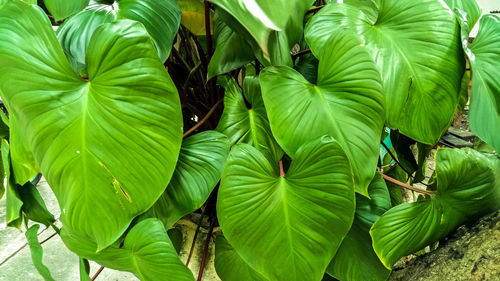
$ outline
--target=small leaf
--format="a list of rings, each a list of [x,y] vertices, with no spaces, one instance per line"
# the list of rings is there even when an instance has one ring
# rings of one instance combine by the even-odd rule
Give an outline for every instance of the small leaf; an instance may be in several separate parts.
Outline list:
[[[44,279],[46,281],[52,281],[54,280],[49,270],[43,263],[43,249],[38,240],[38,231],[40,226],[39,224],[35,224],[29,228],[25,234],[28,244],[30,248],[31,256],[33,264],[39,273]]]
[[[325,270],[351,225],[354,213],[354,195],[352,174],[348,158],[338,143],[330,137],[325,136],[300,148],[284,177],[280,177],[278,165],[269,161],[262,153],[250,145],[244,144],[237,145],[232,149],[223,174],[218,196],[217,211],[219,222],[226,238],[248,265],[268,279],[275,280],[320,280]]]
[[[263,153],[268,159],[276,164],[282,156],[283,152],[277,143],[272,134],[263,100],[261,94],[259,79],[255,77],[246,76],[244,80],[243,85],[243,92],[233,78],[227,84],[224,99],[224,110],[216,130],[226,135],[229,139],[231,145],[242,143],[246,143],[253,146]]]
[[[371,200],[358,194],[356,196],[356,212],[352,227],[347,235],[329,266],[327,272],[334,277],[340,280],[349,280],[356,281],[360,280],[385,281],[389,277],[390,271],[385,268],[375,253],[372,246],[372,242],[369,231],[374,222],[385,212],[391,208],[391,203],[389,193],[384,181],[379,173],[376,173],[368,189]]]
[[[181,218],[185,215],[189,214],[200,208],[207,199],[218,182],[221,176],[229,150],[229,142],[226,136],[216,131],[206,131],[190,137],[183,141],[176,168],[167,189],[153,207],[153,214],[158,218],[162,220],[166,228],[169,228]]]
[[[80,281],[89,281],[91,280],[89,275],[90,273],[90,265],[88,260],[84,258],[79,257],[79,265]]]
[[[69,17],[77,13],[83,9],[89,4],[89,0],[44,0],[44,3],[56,21],[59,21]]]
[[[24,186],[18,188],[18,192],[20,197],[23,202],[22,210],[26,217],[31,220],[48,226],[55,221],[54,217],[48,210],[40,194],[35,186],[31,182],[27,182]]]
[[[158,280],[159,276],[161,280],[170,281],[194,281],[192,273],[182,262],[177,255],[176,251],[161,221],[152,218],[141,221],[131,228],[126,236],[122,247],[114,246],[109,247],[99,252],[95,251],[97,245],[93,242],[73,232],[67,227],[61,228],[61,238],[68,248],[82,257],[96,262],[107,268],[124,271],[129,271],[143,281]]]
[[[182,248],[183,240],[183,235],[181,231],[177,228],[172,228],[167,231],[169,238],[171,241],[177,253],[178,254],[179,254]]]
[[[462,224],[480,217],[496,210],[500,207],[500,182],[498,178],[500,171],[500,161],[494,157],[486,156],[474,150],[466,148],[461,150],[455,149],[442,149],[437,151],[436,160],[435,180],[430,189],[436,190],[436,194],[416,202],[399,205],[389,210],[376,221],[370,231],[373,241],[373,246],[378,256],[387,268],[391,268],[394,263],[404,256],[416,252],[446,236]]]
[[[7,178],[6,181],[7,184],[6,189],[6,215],[7,225],[13,227],[19,228],[22,222],[21,210],[23,203],[19,195],[13,174],[12,173],[11,160],[9,150],[10,149],[9,144],[6,139],[2,139],[1,150],[2,164]]]

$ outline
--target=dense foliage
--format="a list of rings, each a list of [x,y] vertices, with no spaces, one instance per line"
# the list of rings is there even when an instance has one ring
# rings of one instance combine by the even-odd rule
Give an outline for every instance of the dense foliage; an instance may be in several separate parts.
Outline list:
[[[341,280],[386,280],[396,260],[434,244],[461,225],[500,208],[500,160],[494,150],[500,151],[500,17],[491,15],[481,17],[479,32],[472,44],[468,43],[470,29],[478,23],[482,11],[474,0],[319,0],[210,0],[47,0],[43,1],[0,0],[0,95],[7,109],[0,125],[2,166],[7,185],[0,185],[0,197],[7,196],[7,225],[19,228],[29,220],[54,227],[67,247],[81,258],[81,279],[88,280],[88,259],[104,266],[133,273],[142,280],[194,280],[193,274],[181,261],[167,232],[183,216],[200,211],[211,220],[211,230],[219,223],[223,235],[217,237],[215,267],[221,280],[320,280],[327,274]],[[437,150],[435,171],[424,190],[411,186],[424,181],[427,155],[449,127],[456,110],[462,111],[469,100],[468,89],[471,79],[470,128],[492,148],[488,150],[442,148]],[[42,172],[60,205],[62,229],[58,229],[31,179]],[[26,233],[36,268],[46,280],[54,280],[49,270],[42,262],[42,250],[36,236],[39,225],[35,223]],[[421,194],[413,203],[402,203],[401,185]],[[394,147],[381,153],[381,143],[390,143]]]

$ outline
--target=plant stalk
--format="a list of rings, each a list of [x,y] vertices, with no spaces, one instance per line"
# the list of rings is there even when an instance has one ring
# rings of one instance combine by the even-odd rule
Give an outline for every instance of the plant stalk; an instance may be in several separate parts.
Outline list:
[[[206,264],[206,260],[210,243],[214,228],[217,220],[214,218],[211,223],[207,236],[204,247],[204,250],[200,266],[200,269],[197,281],[201,281],[203,276],[204,270]]]
[[[399,186],[412,191],[430,196],[431,195],[436,193],[433,191],[425,190],[417,188],[414,187],[399,181],[382,173],[381,173],[383,178],[388,181]]]
[[[187,131],[184,133],[183,138],[187,137],[189,135],[198,128],[206,122],[215,111],[216,110],[218,105],[224,100],[222,99],[220,99],[210,110],[204,118],[199,122]]]

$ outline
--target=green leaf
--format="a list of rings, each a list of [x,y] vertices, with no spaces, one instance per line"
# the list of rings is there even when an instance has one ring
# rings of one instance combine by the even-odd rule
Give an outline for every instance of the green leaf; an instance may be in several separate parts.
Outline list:
[[[170,240],[162,223],[158,219],[151,218],[141,221],[131,228],[124,240],[122,247],[114,246],[106,248],[99,252],[95,251],[96,245],[91,241],[73,232],[64,226],[61,230],[61,238],[68,248],[82,257],[96,262],[107,268],[124,271],[129,271],[143,281],[156,280],[159,278],[166,281],[194,281],[192,273],[182,262],[177,255],[176,251]]]
[[[457,107],[462,77],[465,69],[463,53],[460,49],[459,31],[456,19],[443,1],[429,0],[396,0],[356,1],[345,0],[341,3],[328,4],[308,22],[305,33],[307,41],[313,51],[332,48],[327,41],[330,36],[336,37],[343,36],[343,30],[348,29],[357,34],[375,62],[382,78],[386,102],[386,122],[388,126],[415,140],[428,144],[435,144],[448,128]]]
[[[167,233],[175,249],[177,254],[179,254],[182,248],[183,236],[182,231],[177,228],[172,228],[167,231]]]
[[[348,159],[340,145],[330,137],[325,136],[303,146],[297,151],[296,156],[285,176],[281,177],[277,163],[272,163],[260,152],[252,146],[245,144],[237,145],[232,149],[223,174],[218,196],[217,212],[220,225],[226,238],[248,265],[268,279],[275,280],[320,280],[327,266],[350,227],[354,213],[354,195],[352,175]]]
[[[416,202],[399,205],[389,210],[377,220],[370,231],[375,251],[385,266],[389,268],[402,257],[415,252],[435,242],[449,234],[459,226],[467,221],[471,221],[496,210],[500,207],[500,180],[498,176],[500,172],[500,160],[482,154],[469,148],[460,150],[456,149],[439,149],[436,156],[436,165],[434,186],[429,189],[438,191],[431,197]]]
[[[243,92],[234,79],[231,79],[226,86],[224,100],[224,110],[216,130],[228,136],[231,145],[239,143],[246,143],[252,145],[264,154],[268,159],[276,164],[283,154],[283,152],[273,137],[261,93],[259,79],[255,77],[246,76],[243,82]],[[248,101],[248,108],[246,103]]]
[[[356,212],[352,227],[347,235],[344,239],[337,253],[328,267],[327,272],[334,277],[340,280],[351,280],[355,281],[360,280],[378,280],[385,281],[389,277],[390,271],[385,268],[375,253],[372,246],[372,242],[369,231],[374,222],[384,213],[391,208],[391,202],[388,190],[386,185],[380,174],[377,172],[368,189],[371,200],[358,194],[356,196]]]
[[[278,142],[285,151],[293,159],[297,150],[302,144],[327,134],[335,138],[345,150],[353,166],[355,178],[355,187],[357,192],[367,195],[367,187],[374,175],[379,153],[379,142],[383,126],[384,101],[381,86],[380,77],[370,56],[357,38],[346,31],[342,36],[332,37],[328,43],[330,47],[319,50],[314,55],[319,58],[318,80],[317,85],[309,83],[305,78],[293,69],[286,67],[269,67],[264,69],[260,76],[263,99],[267,110],[272,131]]]
[[[20,125],[18,125],[17,117],[12,114],[10,116],[10,135],[9,139],[10,143],[10,156],[12,160],[12,169],[15,176],[15,182],[20,185],[23,185],[37,175],[39,171],[32,152],[28,145],[27,140],[25,133],[21,131]],[[2,87],[1,82],[0,83],[0,87]]]
[[[469,23],[471,28],[475,26],[476,22],[480,19],[482,12],[482,10],[476,0],[444,0],[445,2],[452,11],[456,10],[454,9],[459,9],[466,12],[467,16],[468,23]]]
[[[413,174],[419,167],[416,160],[412,150],[412,146],[416,144],[416,141],[415,141],[400,133],[396,130],[391,130],[390,135],[391,142],[393,146],[397,156],[397,158],[400,163],[410,174],[409,176]]]
[[[177,2],[182,12],[181,24],[185,27],[192,33],[197,36],[206,35],[205,16],[204,0],[178,0]],[[213,33],[213,12],[211,11],[210,25],[212,28],[211,33]]]
[[[222,10],[217,10],[214,17],[215,29],[214,27],[215,40],[216,44],[215,47],[215,51],[208,66],[208,79],[218,75],[226,73],[238,68],[252,61],[253,57],[254,57],[252,47],[245,39],[245,38],[234,31],[225,23],[221,15]]]
[[[469,87],[471,79],[471,71],[467,70],[462,78],[462,79],[459,102],[457,109],[459,112],[463,113],[464,109],[467,104],[469,100]]]
[[[470,104],[470,113],[469,117],[471,130],[476,133],[478,137],[493,147],[498,152],[500,150],[500,76],[496,74],[500,71],[500,17],[495,15],[486,15],[481,18],[479,31],[477,36],[469,48],[467,44],[469,33],[468,25],[464,16],[459,14],[462,24],[462,35],[463,47],[470,61],[472,72],[472,88]]]
[[[18,193],[23,203],[22,208],[23,213],[25,214],[27,218],[33,221],[44,224],[46,226],[48,226],[55,221],[54,217],[48,210],[43,199],[35,186],[31,182],[27,182],[24,186],[18,188]]]
[[[59,21],[69,17],[77,13],[83,9],[89,4],[89,0],[44,0],[44,3],[47,8],[56,21]]]
[[[36,224],[29,228],[25,234],[30,250],[33,264],[41,276],[47,281],[52,281],[54,280],[49,270],[43,263],[43,249],[38,240],[38,232],[40,225]]]
[[[83,258],[79,257],[79,265],[80,281],[89,281],[91,280],[89,275],[90,273],[90,265],[88,260]]]
[[[263,277],[256,271],[249,266],[229,243],[223,235],[217,235],[215,242],[215,267],[217,274],[221,280],[226,281],[264,281],[268,280]]]
[[[156,46],[161,62],[165,61],[169,56],[173,41],[177,33],[180,24],[181,16],[181,12],[175,0],[164,0],[160,1],[154,0],[121,0],[112,4],[102,4],[93,2],[83,11],[72,17],[65,22],[57,32],[59,40],[70,59],[74,59],[74,63],[78,66],[85,65],[85,53],[93,33],[102,24],[121,19],[128,19],[137,21],[143,24]]]
[[[23,203],[20,197],[18,192],[16,183],[12,173],[11,160],[9,150],[9,144],[6,139],[2,139],[1,149],[1,153],[3,169],[6,175],[6,215],[7,225],[13,227],[19,228],[22,222],[21,210]],[[4,180],[2,177],[2,181]]]
[[[133,218],[149,209],[164,191],[174,170],[182,139],[182,118],[178,94],[169,76],[160,60],[146,31],[140,23],[127,20],[101,25],[95,32],[87,51],[88,81],[79,78],[70,68],[49,22],[41,9],[18,2],[9,2],[0,9],[0,21],[9,23],[0,26],[0,81],[9,81],[1,84],[2,100],[6,100],[11,115],[19,117],[18,128],[25,134],[40,168],[56,196],[62,211],[61,220],[66,227],[95,240],[100,250],[111,244],[123,234]],[[37,29],[36,33],[19,31]]]
[[[189,214],[200,208],[207,199],[218,182],[221,176],[229,151],[229,142],[226,136],[216,131],[206,131],[190,137],[183,141],[176,168],[167,189],[153,207],[153,214],[163,221],[167,229],[185,215]]]

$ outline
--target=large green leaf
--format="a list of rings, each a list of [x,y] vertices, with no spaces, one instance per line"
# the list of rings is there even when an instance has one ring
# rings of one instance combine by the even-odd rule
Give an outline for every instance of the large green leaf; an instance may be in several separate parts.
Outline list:
[[[357,34],[375,62],[381,74],[386,98],[386,121],[389,127],[398,129],[405,135],[422,143],[435,144],[448,127],[457,107],[462,77],[465,69],[463,53],[460,47],[459,30],[456,19],[443,2],[434,0],[399,0],[355,1],[346,0],[341,3],[329,4],[313,17],[306,26],[306,39],[312,50],[330,49],[330,45],[327,41],[330,36],[343,36],[342,30],[349,29]]]
[[[208,66],[208,79],[221,74],[226,73],[242,66],[250,62],[254,58],[252,47],[245,39],[245,38],[234,31],[224,21],[221,15],[222,11],[218,9],[215,13],[214,20],[215,25],[214,30],[216,46],[215,47],[215,51]]]
[[[471,28],[475,26],[476,22],[480,19],[482,12],[482,10],[476,0],[444,0],[451,10],[459,9],[466,12],[468,22]]]
[[[486,156],[474,150],[466,148],[461,150],[455,149],[442,149],[437,152],[436,159],[435,181],[431,189],[438,192],[431,197],[416,202],[399,205],[389,210],[377,220],[370,231],[375,251],[385,266],[389,268],[402,257],[415,252],[433,243],[446,236],[463,223],[472,220],[496,210],[500,207],[500,160],[493,156]]]
[[[469,49],[467,42],[469,34],[469,28],[464,16],[459,14],[459,17],[462,21],[462,35],[463,47],[470,61],[472,72],[472,88],[470,104],[470,127],[481,139],[489,144],[498,152],[500,151],[500,75],[497,74],[500,72],[500,17],[495,15],[486,15],[481,18],[479,32]]]
[[[17,117],[11,114],[9,119],[10,123],[10,135],[9,139],[10,143],[10,154],[12,161],[12,169],[15,176],[15,182],[18,184],[23,185],[31,179],[38,174],[39,170],[35,162],[33,154],[27,142],[27,138],[25,134],[21,129],[18,123]],[[0,88],[2,83],[0,81]]]
[[[45,5],[52,15],[56,21],[59,21],[69,17],[77,13],[83,9],[89,4],[90,0],[44,0]]]
[[[354,195],[352,175],[348,159],[340,145],[330,137],[326,136],[300,147],[285,176],[281,177],[277,163],[272,163],[259,151],[250,145],[244,144],[237,145],[232,149],[223,174],[218,196],[217,211],[219,222],[226,238],[245,262],[269,280],[321,280],[325,270],[351,225],[354,213]]]
[[[0,87],[11,114],[19,119],[18,128],[25,134],[39,166],[56,196],[62,211],[61,220],[65,226],[96,241],[99,250],[111,244],[124,232],[134,217],[149,209],[164,191],[174,170],[182,139],[182,119],[179,100],[176,89],[157,55],[152,42],[143,26],[137,22],[125,20],[100,26],[95,32],[87,50],[88,82],[80,78],[71,70],[48,20],[41,9],[18,2],[7,2],[0,11],[0,32]]]
[[[129,19],[141,22],[151,36],[156,46],[160,58],[163,62],[168,58],[172,45],[174,39],[179,27],[181,18],[181,12],[175,0],[121,0],[110,4],[104,4],[93,2],[84,10],[67,20],[57,31],[58,37],[62,44],[63,48],[70,58],[75,60],[75,63],[82,65],[86,63],[85,58],[85,52],[93,33],[101,24],[113,21],[119,19]]]
[[[224,111],[216,129],[229,137],[231,146],[238,143],[246,143],[252,145],[262,152],[271,161],[275,163],[282,157],[283,152],[273,137],[267,116],[266,109],[263,102],[260,87],[259,79],[256,77],[245,77],[243,84],[243,92],[234,79],[230,80],[227,85],[224,98]],[[246,101],[247,101],[250,108],[247,107]]]
[[[344,239],[337,253],[328,267],[327,272],[331,275],[340,280],[350,280],[354,281],[363,280],[370,280],[374,281],[378,280],[385,281],[389,277],[390,271],[385,268],[375,253],[372,246],[372,242],[369,231],[374,222],[384,213],[391,208],[391,202],[388,190],[386,185],[380,174],[377,172],[369,187],[369,193],[371,200],[358,194],[356,196],[356,212],[352,227],[347,235]]]
[[[1,149],[2,165],[6,175],[6,220],[8,226],[16,227],[19,228],[21,224],[22,220],[21,214],[21,210],[23,203],[19,195],[13,174],[12,173],[11,160],[9,150],[9,144],[6,139],[2,139]],[[4,179],[2,176],[2,182]]]
[[[264,281],[268,280],[263,277],[256,271],[251,268],[241,257],[236,251],[222,235],[217,235],[215,243],[215,263],[214,263],[217,274],[221,279],[223,281]]]
[[[28,229],[25,234],[30,250],[33,264],[39,273],[44,279],[46,281],[54,281],[53,277],[52,277],[49,269],[43,263],[43,249],[38,239],[38,231],[40,226],[39,224],[35,224]]]
[[[314,51],[319,60],[318,79],[317,84],[311,84],[299,73],[289,67],[269,67],[263,70],[260,77],[263,99],[268,113],[272,131],[278,142],[288,155],[293,159],[297,150],[302,144],[324,135],[331,135],[340,143],[345,150],[353,166],[356,188],[357,192],[367,195],[367,188],[374,174],[378,159],[380,137],[383,125],[384,104],[380,77],[372,60],[366,50],[357,38],[348,32],[343,32],[342,36],[330,37],[327,47]]]
[[[141,221],[133,226],[125,238],[121,247],[117,246],[109,247],[97,253],[95,252],[96,245],[90,241],[81,237],[67,229],[64,226],[61,231],[61,238],[68,248],[84,258],[95,261],[105,267],[117,270],[127,271],[131,272],[143,281],[159,280],[172,281],[194,281],[192,273],[182,262],[177,255],[176,251],[162,223],[158,219],[151,218]]]
[[[218,132],[212,131],[206,131],[190,137],[183,141],[176,168],[167,189],[153,207],[153,213],[164,222],[166,228],[168,229],[184,215],[189,214],[201,207],[208,198],[221,176],[229,151],[229,142],[226,136]]]

